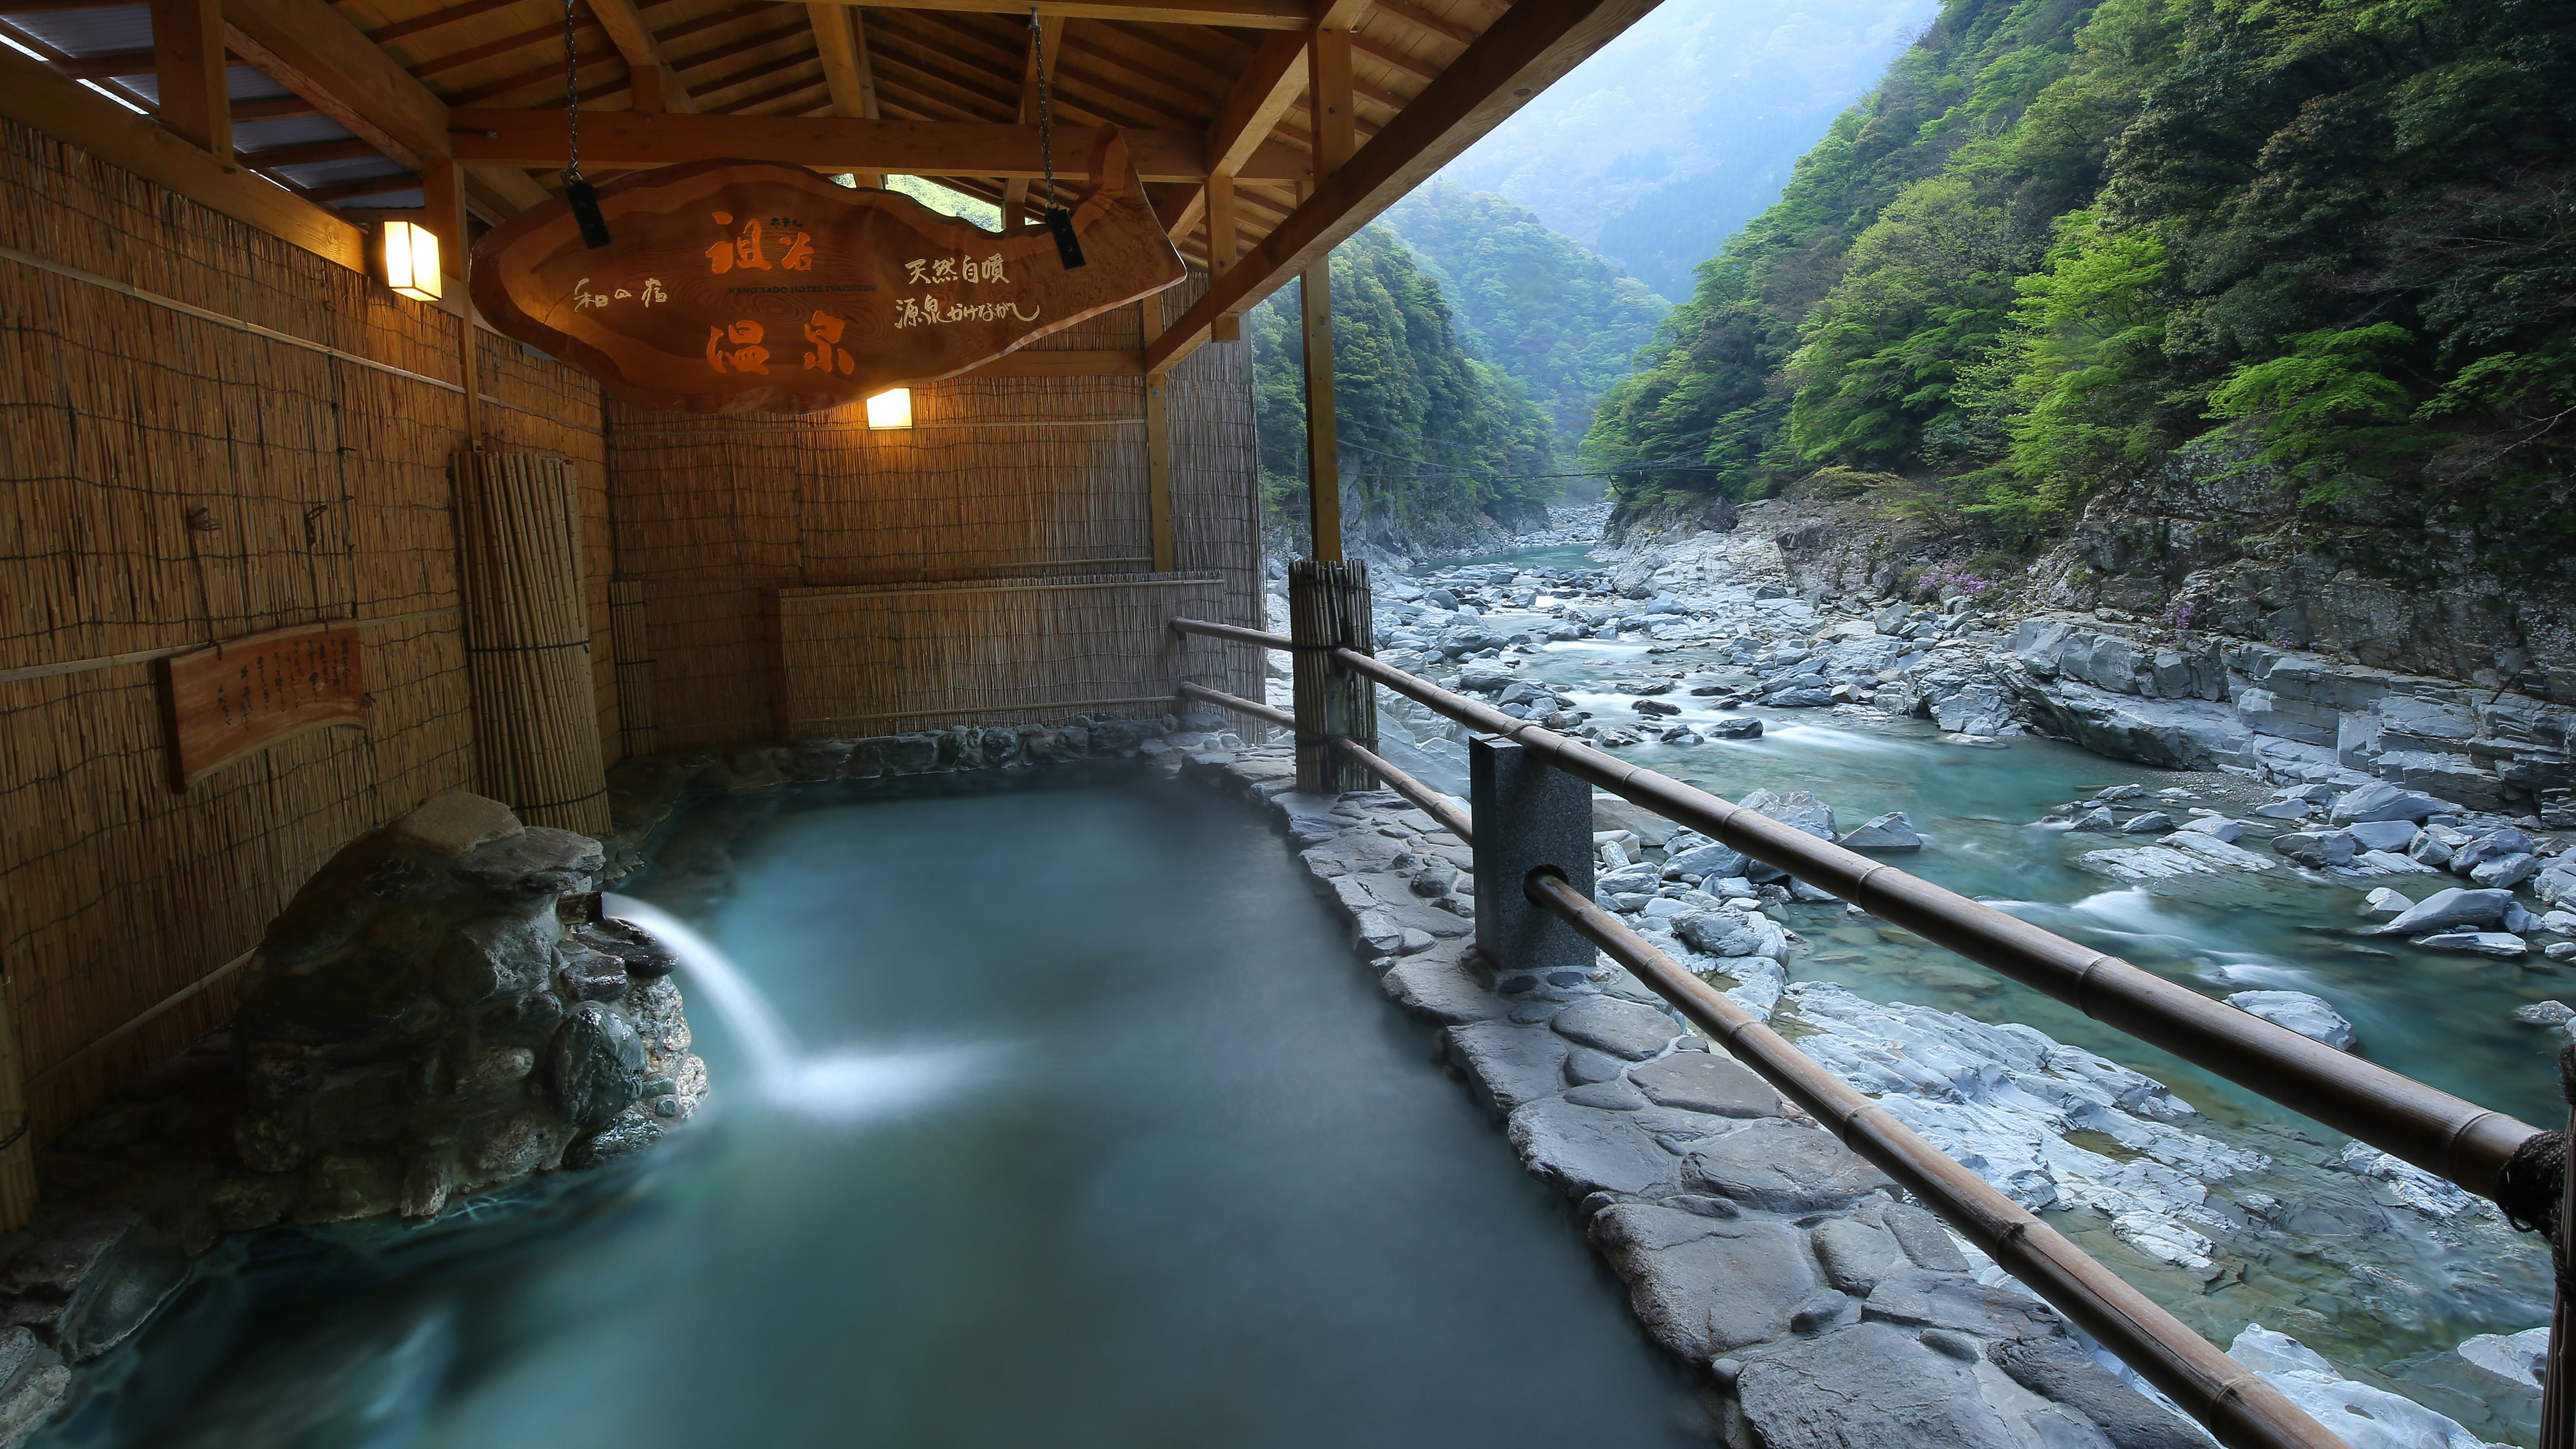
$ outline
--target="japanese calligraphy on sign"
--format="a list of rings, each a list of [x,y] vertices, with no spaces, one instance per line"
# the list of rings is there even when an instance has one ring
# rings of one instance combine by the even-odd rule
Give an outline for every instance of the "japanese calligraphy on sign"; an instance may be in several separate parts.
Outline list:
[[[255,635],[173,657],[165,661],[164,696],[171,736],[173,782],[182,791],[209,771],[294,736],[320,728],[365,725],[365,683],[359,630],[351,624],[304,625]]]
[[[1093,134],[1089,189],[1071,209],[1088,265],[1067,271],[1044,227],[1018,227],[998,234],[932,211],[900,193],[842,187],[802,167],[747,161],[690,163],[619,179],[598,191],[613,242],[590,250],[563,202],[539,206],[493,229],[474,249],[473,301],[502,333],[585,369],[614,395],[643,405],[700,412],[817,413],[895,387],[956,375],[1081,320],[1169,287],[1185,272],[1151,209],[1117,128],[1104,126]]]

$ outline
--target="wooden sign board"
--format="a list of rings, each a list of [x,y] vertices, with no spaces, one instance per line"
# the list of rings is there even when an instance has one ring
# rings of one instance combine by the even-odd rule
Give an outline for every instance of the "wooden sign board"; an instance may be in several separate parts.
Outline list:
[[[815,413],[899,386],[954,376],[1073,323],[1166,289],[1185,275],[1181,261],[1155,217],[1117,128],[1093,133],[1092,188],[1071,210],[1087,265],[1068,270],[1044,227],[1020,227],[996,234],[890,191],[845,188],[802,167],[746,160],[678,165],[611,182],[598,190],[611,245],[589,249],[561,198],[502,223],[477,243],[470,272],[473,300],[497,331],[588,371],[613,395],[647,406],[701,412]]]
[[[165,703],[171,732],[174,785],[184,791],[205,773],[291,737],[324,727],[365,726],[365,684],[359,628],[348,624],[316,624],[271,631],[175,656],[165,661]]]

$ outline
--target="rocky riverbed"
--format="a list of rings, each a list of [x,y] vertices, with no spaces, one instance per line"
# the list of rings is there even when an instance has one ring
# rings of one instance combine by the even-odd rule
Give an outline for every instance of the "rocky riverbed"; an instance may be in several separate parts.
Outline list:
[[[2545,1122],[2551,1035],[2568,1020],[2555,964],[2576,955],[2576,878],[2567,751],[2576,713],[2536,699],[2147,624],[2121,614],[2012,616],[1969,576],[1909,598],[1819,591],[1754,506],[1736,529],[1594,552],[1579,547],[1581,522],[1517,556],[1376,578],[1380,657],[1934,877],[2084,936],[2283,1025]],[[1597,822],[1601,900],[2030,1207],[2065,1209],[2071,1233],[2222,1342],[2285,1328],[2338,1361],[2360,1390],[2411,1399],[2356,1431],[2358,1445],[2526,1440],[2535,1385],[2509,1343],[2547,1316],[2541,1254],[2478,1200],[2080,1021],[2068,1026],[1910,938],[1713,844],[1606,801]],[[1381,695],[1388,752],[1449,789],[1464,785],[1459,734],[1427,710]],[[1844,754],[1900,749],[1949,804],[1833,789]],[[1978,810],[1958,783],[2037,751],[2056,774],[2102,776],[2050,796],[2003,788]],[[2007,852],[2077,884],[2067,904],[2008,888]],[[2187,929],[2251,909],[2272,934],[2256,952]],[[2435,1024],[2476,1011],[2475,1066],[2445,1067]],[[2133,768],[2083,772],[2051,738]],[[2421,991],[2422,1041],[2391,1009]],[[2364,990],[2342,989],[2356,966],[2380,973]]]

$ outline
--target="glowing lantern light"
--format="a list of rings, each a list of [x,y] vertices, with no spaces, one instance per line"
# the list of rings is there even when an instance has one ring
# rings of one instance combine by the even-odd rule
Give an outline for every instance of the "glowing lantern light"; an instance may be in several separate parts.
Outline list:
[[[383,224],[383,261],[387,285],[399,295],[425,302],[436,302],[444,295],[439,240],[435,232],[419,224],[396,220]]]
[[[913,427],[910,392],[908,388],[899,387],[865,398],[867,426],[872,430],[907,429]]]

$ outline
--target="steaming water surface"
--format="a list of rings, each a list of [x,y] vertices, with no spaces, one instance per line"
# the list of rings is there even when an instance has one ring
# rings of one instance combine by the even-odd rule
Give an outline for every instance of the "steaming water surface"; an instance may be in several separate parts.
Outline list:
[[[685,820],[673,853],[696,857],[738,831],[739,886],[711,911],[692,881],[643,879],[628,889],[685,917],[740,968],[739,997],[700,968],[681,978],[717,1094],[693,1128],[621,1168],[556,1178],[485,1221],[354,1233],[330,1249],[275,1232],[230,1244],[173,1313],[109,1361],[96,1390],[47,1445],[557,1449],[654,1444],[963,1446],[1684,1445],[1686,1394],[1554,1201],[1430,1060],[1430,1037],[1386,1005],[1269,826],[1243,808],[1136,774],[1074,787],[912,799],[825,788]]]

